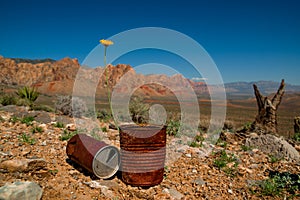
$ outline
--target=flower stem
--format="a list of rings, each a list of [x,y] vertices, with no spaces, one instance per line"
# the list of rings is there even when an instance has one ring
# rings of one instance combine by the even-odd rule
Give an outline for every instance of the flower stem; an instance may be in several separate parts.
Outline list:
[[[108,66],[106,66],[106,58],[107,46],[105,46],[104,53],[104,64],[105,68],[106,82],[107,92],[108,100],[112,116],[114,122],[116,127],[117,127],[118,132],[119,131],[119,127],[117,122],[113,116],[113,112],[111,100],[111,93],[109,85],[109,77]]]

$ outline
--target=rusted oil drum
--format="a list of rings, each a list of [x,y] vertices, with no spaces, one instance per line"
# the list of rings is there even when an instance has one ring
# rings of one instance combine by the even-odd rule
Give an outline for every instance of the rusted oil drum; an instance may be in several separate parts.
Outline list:
[[[126,183],[135,186],[153,186],[159,184],[163,179],[164,171],[164,167],[166,152],[166,126],[147,126],[128,125],[120,127],[120,136],[121,158],[122,180]]]
[[[97,177],[105,179],[112,177],[118,170],[120,166],[120,155],[119,150],[115,147],[109,145],[102,141],[95,140],[95,139],[87,135],[83,134],[77,134],[71,138],[68,142],[66,152],[69,158],[75,162],[89,171],[95,174]]]

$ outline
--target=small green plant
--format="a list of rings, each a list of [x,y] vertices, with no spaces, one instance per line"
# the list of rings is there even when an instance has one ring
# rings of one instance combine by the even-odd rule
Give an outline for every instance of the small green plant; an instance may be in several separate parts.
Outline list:
[[[300,133],[295,133],[292,138],[294,140],[298,142],[300,142]]]
[[[219,169],[224,171],[227,175],[234,176],[237,172],[237,168],[238,164],[236,156],[233,154],[227,154],[225,150],[223,150],[215,154],[219,157],[214,160],[213,165]],[[234,163],[230,166],[228,164],[230,163]]]
[[[64,128],[66,126],[61,122],[56,122],[54,125],[54,127],[60,128]]]
[[[269,162],[274,163],[275,163],[281,160],[281,159],[273,155],[269,155]]]
[[[101,128],[102,132],[108,132],[107,127],[103,127]]]
[[[278,185],[274,179],[268,179],[263,181],[262,181],[260,185],[261,190],[261,194],[264,196],[277,196],[281,195],[282,191],[282,189],[278,187]]]
[[[132,120],[136,123],[141,123],[139,124],[146,123],[147,123],[148,119],[148,113],[150,108],[149,104],[144,103],[144,99],[142,97],[136,96],[132,98],[129,105],[129,109]]]
[[[24,133],[23,132],[21,136],[19,136],[19,140],[24,143],[31,144],[29,145],[34,145],[36,142],[34,138],[32,138],[28,135]]]
[[[33,124],[32,122],[34,121],[34,117],[32,116],[25,116],[27,117],[23,117],[20,121],[22,123],[27,124],[25,125],[29,126]]]
[[[66,130],[65,129],[59,138],[61,141],[69,140],[70,138],[79,133],[76,131],[73,132]]]
[[[47,171],[52,175],[56,175],[58,172],[58,170],[56,169],[52,170]]]
[[[194,148],[198,147],[201,147],[201,145],[195,141],[193,141],[188,145],[191,147],[196,147]]]
[[[204,142],[204,137],[201,135],[196,135],[194,139],[190,144],[189,146],[194,147],[201,147],[202,145],[203,140]]]
[[[42,133],[43,132],[43,128],[38,126],[33,126],[31,130],[32,135],[33,134],[36,133]]]
[[[33,88],[25,86],[25,87],[19,89],[16,93],[17,94],[19,98],[28,100],[31,104],[38,98],[39,94],[39,92],[37,92],[36,88]]]
[[[250,130],[252,126],[252,122],[247,122],[243,125],[243,129],[246,130]]]
[[[241,145],[241,149],[244,151],[249,151],[253,149],[252,147],[244,145]]]
[[[271,171],[269,174],[269,178],[259,182],[249,189],[254,192],[256,194],[262,196],[270,196],[274,197],[276,196],[289,195],[287,199],[289,199],[299,195],[300,183],[300,175],[298,174],[292,174],[288,172],[283,172]]]
[[[227,146],[227,142],[222,140],[222,139],[219,138],[217,142],[217,145],[221,147],[226,148]]]
[[[195,137],[195,141],[199,142],[203,142],[205,138],[201,135],[196,135]]]
[[[13,123],[15,123],[21,120],[17,117],[15,116],[14,116],[12,117],[11,117],[9,121]]]
[[[167,135],[172,136],[176,136],[178,134],[180,126],[180,121],[176,120],[171,120],[173,119],[169,120],[167,123],[167,127],[166,130]]]
[[[111,114],[106,111],[108,110],[102,109],[97,112],[97,117],[100,121],[107,122],[112,118]]]
[[[163,178],[166,179],[167,179],[168,174],[169,176],[170,171],[167,165],[166,167],[165,165],[164,169],[164,173]]]
[[[7,94],[3,95],[0,99],[0,104],[2,104],[4,106],[11,105],[15,105],[17,102],[17,98],[14,96]]]

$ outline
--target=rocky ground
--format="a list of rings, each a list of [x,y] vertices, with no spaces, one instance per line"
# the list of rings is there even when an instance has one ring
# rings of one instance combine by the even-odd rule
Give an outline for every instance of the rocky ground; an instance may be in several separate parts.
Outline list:
[[[178,159],[166,162],[164,179],[161,184],[148,188],[134,187],[123,183],[119,172],[108,180],[100,180],[68,159],[66,152],[67,141],[61,138],[63,133],[71,133],[76,129],[72,126],[60,128],[56,126],[55,122],[60,121],[65,125],[74,122],[70,118],[63,116],[57,116],[51,113],[32,111],[17,107],[9,107],[0,112],[0,187],[18,181],[23,182],[27,181],[37,183],[42,189],[41,199],[45,200],[77,199],[283,199],[290,197],[295,199],[299,198],[299,190],[293,190],[296,194],[289,193],[284,190],[276,197],[276,190],[268,194],[258,186],[269,178],[269,173],[273,171],[284,172],[299,174],[300,170],[299,162],[282,159],[277,159],[257,149],[244,146],[243,140],[235,140],[231,138],[216,145],[210,145],[213,153],[209,153],[202,147],[191,147],[184,145],[179,148],[172,148],[177,153],[181,153]],[[119,136],[116,130],[109,129],[108,124],[98,122],[100,127],[105,127],[109,131],[101,134],[94,130],[87,130],[92,136],[100,138],[106,142],[119,147]],[[27,123],[21,120],[26,116],[35,116],[35,121]],[[174,138],[168,135],[167,145],[173,145]],[[92,124],[83,120],[82,123]]]

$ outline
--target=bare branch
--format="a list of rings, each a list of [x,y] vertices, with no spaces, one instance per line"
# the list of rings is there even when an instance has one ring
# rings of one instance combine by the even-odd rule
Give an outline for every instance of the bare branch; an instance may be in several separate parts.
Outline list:
[[[274,96],[272,100],[272,103],[276,109],[277,109],[277,108],[279,105],[281,101],[282,97],[284,94],[284,88],[285,86],[284,79],[282,79],[280,86],[277,92]]]
[[[255,93],[256,98],[259,110],[259,113],[264,106],[264,104],[263,99],[264,99],[262,95],[260,93],[256,85],[254,83],[253,86]]]

